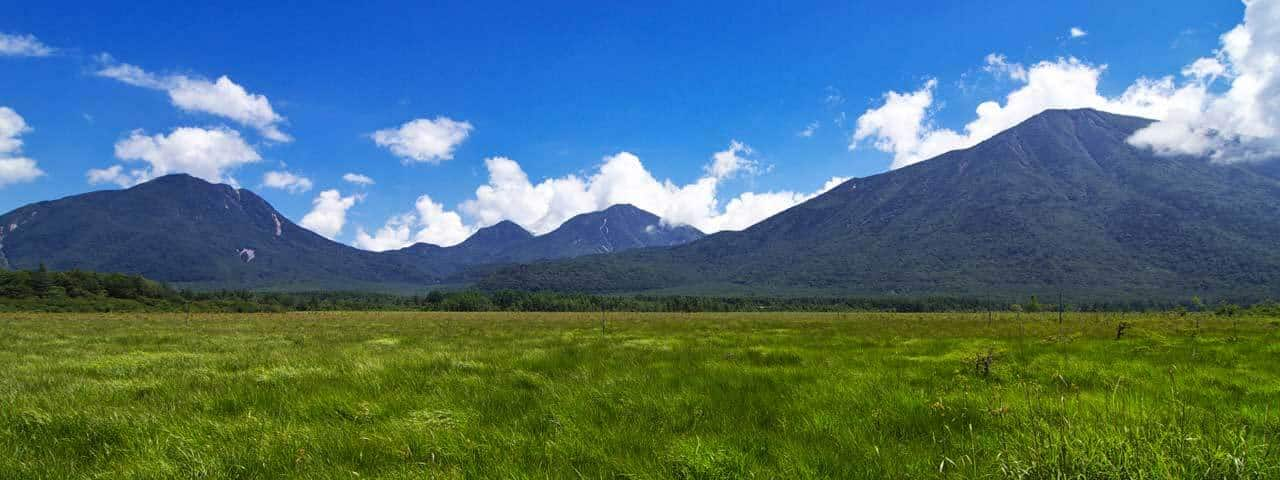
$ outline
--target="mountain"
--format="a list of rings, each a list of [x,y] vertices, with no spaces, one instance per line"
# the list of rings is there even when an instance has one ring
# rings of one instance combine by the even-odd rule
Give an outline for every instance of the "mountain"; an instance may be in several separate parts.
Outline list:
[[[513,222],[503,221],[494,225],[480,229],[459,244],[449,247],[443,247],[426,243],[417,243],[398,251],[399,252],[421,258],[439,265],[458,266],[495,263],[504,261],[502,255],[534,238],[532,234]]]
[[[54,270],[77,269],[141,274],[149,278],[191,288],[223,288],[417,291],[455,279],[462,270],[487,265],[557,258],[651,246],[670,246],[703,236],[695,228],[663,226],[657,217],[627,204],[575,217],[550,234],[537,237],[509,220],[481,229],[463,242],[449,248],[420,243],[398,251],[375,253],[361,250],[327,239],[295,224],[253,192],[180,174],[161,177],[125,190],[100,191],[23,206],[0,217],[0,269],[36,269],[41,263]]]
[[[101,191],[27,205],[0,216],[0,223],[7,226],[0,241],[0,268],[31,269],[42,263],[55,270],[77,269],[141,274],[149,278],[195,287],[295,288],[355,288],[360,286],[425,284],[438,281],[439,275],[400,256],[363,251],[332,241],[294,224],[261,198],[248,190],[213,184],[187,175],[170,175],[123,190]]]
[[[701,238],[703,234],[694,227],[665,225],[656,215],[628,204],[613,205],[603,211],[581,214],[571,218],[551,232],[540,236],[534,236],[514,223],[506,221],[479,230],[465,241],[452,247],[440,247],[421,243],[405,248],[401,252],[417,256],[435,264],[462,267],[478,265],[521,263],[539,260],[568,258],[592,254],[611,253],[646,247],[667,247],[681,244]]]
[[[592,254],[606,254],[647,247],[665,247],[683,244],[701,238],[704,234],[693,227],[664,225],[656,215],[628,204],[613,205],[602,211],[578,215],[568,220],[555,230],[544,235],[533,238],[508,253],[504,259],[511,262],[526,262],[535,260],[574,257]]]
[[[1210,294],[1261,297],[1280,295],[1280,179],[1273,164],[1255,165],[1216,164],[1204,158],[1159,156],[1128,144],[1125,140],[1151,120],[1087,110],[1048,110],[971,148],[951,152],[904,168],[848,182],[740,232],[722,232],[681,246],[503,268],[481,282],[482,287],[604,292],[664,291],[690,292],[894,295],[1016,295],[1064,293],[1101,298],[1181,297]]]

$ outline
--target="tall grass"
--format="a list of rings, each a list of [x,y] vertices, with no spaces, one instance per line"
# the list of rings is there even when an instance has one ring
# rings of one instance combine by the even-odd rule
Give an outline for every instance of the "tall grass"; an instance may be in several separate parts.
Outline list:
[[[0,478],[1274,478],[1280,476],[1280,324],[1270,319],[1126,314],[1068,314],[1060,326],[1056,314],[609,314],[603,334],[600,314],[437,314],[372,312],[250,315],[8,315],[0,321]],[[974,366],[986,357],[985,374]]]

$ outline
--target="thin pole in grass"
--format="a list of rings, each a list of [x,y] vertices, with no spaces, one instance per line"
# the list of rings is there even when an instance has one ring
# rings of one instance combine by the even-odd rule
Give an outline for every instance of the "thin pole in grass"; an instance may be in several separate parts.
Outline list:
[[[987,315],[987,327],[989,331],[992,327],[993,319],[993,311],[990,299],[990,295],[987,295],[984,301],[986,303]]]
[[[1020,331],[1019,334],[1019,338],[1025,341],[1026,333],[1026,325],[1021,316],[1023,308],[1019,303],[1011,303],[1010,308],[1014,312],[1015,318],[1015,322],[1018,326]]]
[[[1064,305],[1063,300],[1063,295],[1061,290],[1059,291],[1058,314],[1059,312],[1058,319],[1058,323],[1061,325],[1063,322]]]

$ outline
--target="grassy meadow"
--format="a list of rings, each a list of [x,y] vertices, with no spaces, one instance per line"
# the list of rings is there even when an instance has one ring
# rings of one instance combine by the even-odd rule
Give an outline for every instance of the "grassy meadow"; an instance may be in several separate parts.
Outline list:
[[[1207,315],[1069,313],[1060,325],[1055,314],[874,314],[870,313],[608,314],[602,331],[601,314],[531,313],[298,313],[290,314],[4,314],[0,319],[0,478],[1056,478],[1280,478],[1280,319]],[[1118,323],[1129,325],[1117,340]]]

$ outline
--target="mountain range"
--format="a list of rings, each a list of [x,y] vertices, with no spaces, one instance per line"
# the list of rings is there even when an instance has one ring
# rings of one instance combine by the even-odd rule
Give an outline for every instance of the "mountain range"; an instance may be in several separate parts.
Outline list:
[[[702,237],[702,233],[690,227],[664,225],[657,216],[629,205],[617,205],[603,211],[576,216],[546,235],[534,236],[512,222],[503,222],[480,230],[461,244],[447,248],[422,243],[394,252],[368,252],[335,242],[296,225],[254,192],[179,174],[166,176],[123,190],[98,191],[24,206],[0,216],[0,268],[33,269],[42,264],[54,270],[78,269],[141,274],[149,278],[195,288],[420,290],[443,283],[467,266],[568,257],[650,246],[670,246]]]
[[[691,227],[669,226],[652,214],[626,204],[574,217],[552,232],[536,236],[510,221],[488,226],[451,248],[419,243],[397,251],[374,253],[337,243],[299,227],[252,192],[174,174],[124,190],[96,192],[24,206],[0,217],[0,268],[33,268],[42,263],[52,268],[127,272],[195,288],[424,290],[441,285],[475,284],[482,288],[627,293],[637,292],[705,294],[967,296],[1069,293],[1097,298],[1170,298],[1210,294],[1256,298],[1280,295],[1280,162],[1228,164],[1197,157],[1157,155],[1127,143],[1128,137],[1152,121],[1086,109],[1046,111],[977,145],[882,174],[851,180],[744,230],[704,235]]]
[[[1020,295],[1063,292],[1095,298],[1170,298],[1209,293],[1257,298],[1280,295],[1280,164],[1220,164],[1204,158],[1158,156],[1125,141],[1152,121],[1086,109],[1046,111],[977,145],[879,175],[856,179],[739,232],[721,232],[682,246],[503,268],[480,282],[483,287],[605,292],[786,293],[837,295]]]

